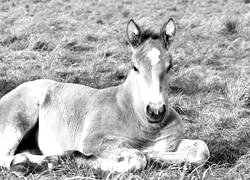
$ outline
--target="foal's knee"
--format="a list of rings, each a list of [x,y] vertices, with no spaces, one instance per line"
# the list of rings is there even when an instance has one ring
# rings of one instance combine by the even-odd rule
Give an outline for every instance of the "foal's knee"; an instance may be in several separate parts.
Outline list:
[[[122,172],[131,171],[141,170],[145,168],[147,164],[147,159],[145,155],[141,152],[137,150],[132,149],[127,151],[126,151],[122,153],[120,157],[117,157],[116,162],[116,168],[112,169],[118,172]]]
[[[145,156],[142,152],[138,151],[133,154],[131,154],[130,158],[128,158],[129,163],[131,168],[130,170],[140,170],[145,169],[147,165],[147,160],[148,162],[146,155]]]
[[[207,145],[204,141],[200,140],[196,140],[195,145],[197,149],[195,158],[195,162],[193,163],[201,164],[208,160],[209,156],[210,158],[210,153]]]
[[[112,155],[106,158],[102,159],[99,167],[103,170],[114,171],[119,172],[123,172],[140,170],[144,169],[147,165],[147,157],[141,152],[137,150],[133,149],[127,149],[120,153]]]
[[[178,148],[179,151],[186,151],[187,153],[187,161],[191,163],[197,164],[201,164],[207,161],[210,156],[210,153],[207,145],[204,141],[200,140],[195,140],[183,139]]]

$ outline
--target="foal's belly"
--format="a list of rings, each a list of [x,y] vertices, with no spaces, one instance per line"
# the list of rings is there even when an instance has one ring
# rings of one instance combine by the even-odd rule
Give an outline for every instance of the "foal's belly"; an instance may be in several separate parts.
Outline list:
[[[64,153],[65,151],[70,150],[77,150],[81,151],[78,147],[79,143],[77,140],[78,138],[73,139],[71,134],[67,133],[69,132],[64,132],[64,133],[61,131],[57,132],[54,128],[54,131],[46,129],[48,130],[44,131],[42,128],[39,132],[38,137],[38,145],[42,153],[46,155],[59,155]]]
[[[42,153],[42,154],[49,155],[57,155],[55,154],[61,155],[64,151],[64,149],[62,145],[58,142],[53,133],[49,132],[45,133],[39,133],[38,140],[38,144],[40,149]]]
[[[43,154],[48,155],[62,154],[64,151],[71,150],[77,150],[81,151],[79,148],[81,135],[82,131],[83,122],[76,118],[76,117],[70,115],[75,114],[79,114],[77,113],[73,113],[71,114],[67,113],[63,113],[60,111],[50,109],[48,110],[40,113],[38,136],[38,144],[40,149]]]

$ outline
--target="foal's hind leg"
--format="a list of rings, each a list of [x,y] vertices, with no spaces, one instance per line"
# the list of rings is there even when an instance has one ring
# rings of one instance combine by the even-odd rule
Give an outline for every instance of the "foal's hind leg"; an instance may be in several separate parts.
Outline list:
[[[17,130],[19,129],[10,125],[6,127],[1,129],[2,130],[0,136],[0,142],[1,146],[0,151],[0,166],[9,167],[11,161],[12,161],[15,150],[22,137],[22,135],[21,131]]]
[[[24,135],[27,130],[23,130],[16,126],[9,126],[5,127],[2,134],[0,134],[0,145],[1,143],[0,152],[0,166],[3,166],[9,168],[10,164],[14,157],[15,153],[16,150]]]
[[[19,87],[10,92],[0,99],[0,166],[9,167],[11,161],[18,145],[27,131],[34,126],[37,121],[38,117],[38,102],[36,97],[33,97],[35,93],[30,91],[24,86],[19,86]]]
[[[30,129],[32,125],[31,123],[29,127],[28,125],[25,129],[20,128],[20,127],[15,125],[11,126],[10,125],[4,128],[3,129],[2,134],[0,134],[0,145],[1,143],[0,151],[0,166],[3,166],[9,168],[10,164],[13,159],[18,146],[26,132]]]

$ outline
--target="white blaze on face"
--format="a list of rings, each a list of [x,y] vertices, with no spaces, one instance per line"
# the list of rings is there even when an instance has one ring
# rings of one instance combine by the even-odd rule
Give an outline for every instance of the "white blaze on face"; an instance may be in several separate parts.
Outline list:
[[[152,67],[151,72],[151,81],[150,86],[147,82],[146,84],[144,77],[142,76],[139,77],[138,82],[140,90],[141,97],[143,98],[146,105],[150,103],[152,103],[160,106],[161,105],[164,103],[164,91],[165,90],[161,91],[160,86],[160,79],[158,73],[153,70],[153,66],[159,63],[160,61],[160,50],[156,48],[152,48],[148,53],[147,56],[151,62]]]
[[[160,54],[160,52],[157,48],[153,48],[148,52],[147,57],[151,60],[151,64],[152,66],[157,64],[160,60],[160,56],[159,58]]]
[[[161,104],[161,101],[162,103],[164,99],[163,96],[163,92],[160,91],[160,84],[159,77],[157,77],[157,76],[154,72],[153,70],[152,73],[152,83],[150,89],[151,90],[150,95],[150,99],[151,103],[160,104]]]
[[[154,72],[152,72],[151,77],[152,79],[150,84],[148,84],[142,76],[139,76],[137,80],[141,97],[146,105],[150,104],[148,103],[153,103],[155,106],[157,108],[163,104],[164,104],[164,89],[162,92],[160,89],[160,83],[159,79]]]

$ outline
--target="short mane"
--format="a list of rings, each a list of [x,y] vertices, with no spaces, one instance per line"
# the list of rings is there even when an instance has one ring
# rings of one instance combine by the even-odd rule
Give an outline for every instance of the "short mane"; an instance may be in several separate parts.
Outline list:
[[[155,32],[149,29],[145,29],[147,30],[143,30],[141,33],[141,42],[139,43],[142,43],[149,39],[154,39],[152,40],[159,39],[160,39],[160,34],[159,33],[155,33]]]
[[[139,37],[134,37],[133,40],[132,38],[130,43],[134,46],[138,46],[145,42],[146,40],[151,39],[155,40],[157,39],[161,39],[161,37],[159,33],[155,33],[155,32],[149,29],[144,30],[143,28],[141,31],[140,37],[138,38]],[[126,44],[129,44],[128,40],[127,42],[126,40]]]

